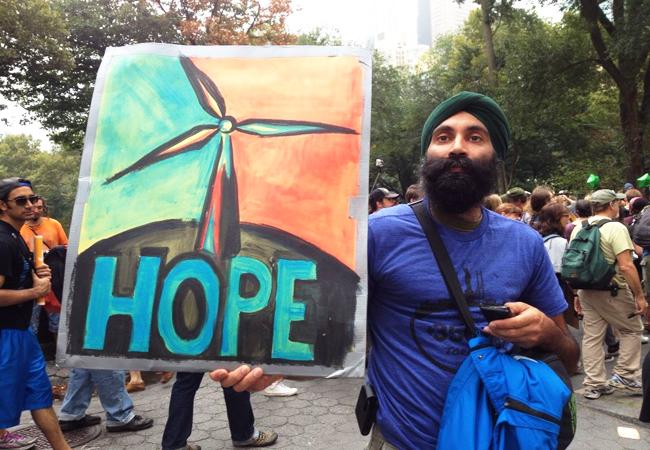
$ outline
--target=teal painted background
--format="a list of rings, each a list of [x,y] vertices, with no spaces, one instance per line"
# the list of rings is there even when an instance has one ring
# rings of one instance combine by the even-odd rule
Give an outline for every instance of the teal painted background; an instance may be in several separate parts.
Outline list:
[[[199,220],[219,141],[218,135],[201,150],[184,153],[156,163],[143,169],[126,175],[108,184],[103,184],[106,179],[129,166],[160,145],[198,125],[215,123],[214,119],[202,109],[178,59],[174,57],[144,55],[114,56],[108,68],[101,99],[91,166],[91,189],[85,206],[79,248],[80,252],[97,241],[145,224],[170,219]]]

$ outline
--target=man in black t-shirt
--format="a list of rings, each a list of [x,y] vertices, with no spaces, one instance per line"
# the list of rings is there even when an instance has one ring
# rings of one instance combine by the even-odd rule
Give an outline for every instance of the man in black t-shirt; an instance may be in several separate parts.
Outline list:
[[[34,446],[36,440],[6,430],[19,424],[21,411],[30,410],[34,420],[55,450],[69,450],[52,407],[51,385],[46,370],[44,358],[35,336],[29,329],[34,299],[44,296],[50,291],[50,271],[47,266],[33,267],[33,258],[19,232],[25,221],[31,217],[31,208],[39,198],[35,195],[28,180],[17,178],[0,179],[0,355],[0,423],[0,448],[28,449]]]

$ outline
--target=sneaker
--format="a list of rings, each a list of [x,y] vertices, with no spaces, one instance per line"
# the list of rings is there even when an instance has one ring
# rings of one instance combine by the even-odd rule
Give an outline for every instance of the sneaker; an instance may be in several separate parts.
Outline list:
[[[601,387],[595,388],[597,387],[589,387],[584,390],[583,394],[584,398],[592,400],[599,399],[603,395],[611,395],[614,391],[614,387],[607,385]]]
[[[641,338],[641,343],[643,344],[647,344],[650,340],[650,338],[647,336],[642,335]]]
[[[643,395],[643,390],[640,383],[636,380],[631,380],[633,379],[623,377],[616,373],[609,380],[608,384],[614,388],[629,391],[635,394]]]
[[[284,384],[282,380],[278,380],[265,389],[263,392],[264,395],[270,397],[285,397],[292,396],[297,394],[298,389],[290,387]]]
[[[629,391],[635,394],[642,395],[642,386],[640,382],[632,379],[625,378],[615,373],[608,382],[609,386],[617,389]]]
[[[59,420],[59,426],[63,432],[67,432],[96,425],[102,422],[100,416],[86,415],[82,418],[77,420]]]
[[[232,441],[234,447],[263,447],[273,445],[276,441],[278,437],[278,434],[272,431],[267,432],[263,431],[258,431],[257,437],[244,441]]]
[[[0,438],[0,449],[25,450],[34,448],[38,438],[30,438],[17,433],[7,431]]]
[[[606,354],[604,360],[604,362],[611,362],[615,360],[616,356],[617,355],[612,355]]]
[[[147,429],[153,427],[153,419],[135,415],[132,420],[125,424],[118,425],[112,426],[106,426],[106,430],[109,432],[114,432],[137,431]]]

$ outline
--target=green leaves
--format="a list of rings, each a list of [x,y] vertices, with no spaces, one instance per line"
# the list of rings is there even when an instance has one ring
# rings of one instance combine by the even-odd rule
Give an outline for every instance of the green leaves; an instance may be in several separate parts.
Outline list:
[[[51,152],[40,152],[38,141],[23,135],[14,135],[0,139],[0,178],[19,176],[30,179],[37,194],[44,196],[48,205],[50,216],[60,221],[66,230],[68,231],[76,193],[80,159],[79,155],[73,152],[66,152],[58,149]]]

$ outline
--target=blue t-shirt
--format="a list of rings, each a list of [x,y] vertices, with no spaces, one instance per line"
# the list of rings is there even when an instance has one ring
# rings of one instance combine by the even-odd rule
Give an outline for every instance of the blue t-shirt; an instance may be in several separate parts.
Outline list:
[[[406,204],[380,210],[369,217],[368,254],[369,295],[368,306],[368,322],[372,341],[368,377],[380,401],[377,422],[388,442],[401,449],[430,449],[436,447],[438,430],[447,390],[454,373],[468,353],[464,325],[454,301],[447,289],[427,240],[411,208]],[[523,301],[536,307],[551,317],[561,314],[567,306],[540,235],[527,225],[483,209],[483,221],[474,231],[460,232],[435,223],[445,244],[477,325],[487,324],[477,305],[482,303],[502,304],[508,301]]]

